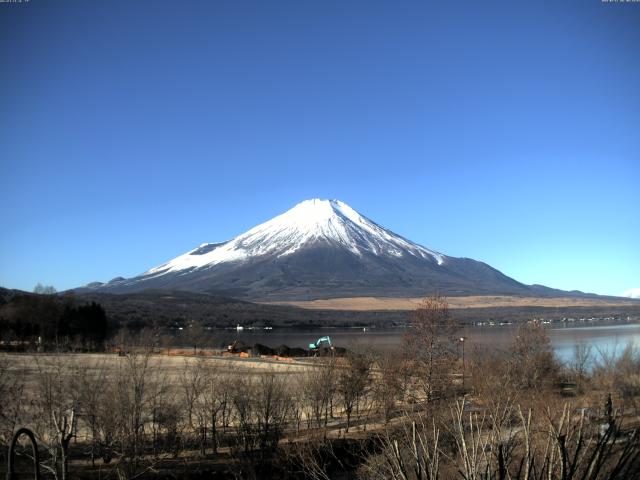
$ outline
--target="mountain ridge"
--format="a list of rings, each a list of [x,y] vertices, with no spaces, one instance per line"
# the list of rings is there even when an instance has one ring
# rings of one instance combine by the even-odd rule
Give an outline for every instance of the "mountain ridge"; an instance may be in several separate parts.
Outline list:
[[[134,292],[149,289],[173,289],[215,294],[260,301],[295,300],[365,296],[408,297],[438,293],[450,296],[477,295],[523,295],[527,296],[588,295],[581,292],[566,292],[538,285],[526,285],[511,278],[487,264],[468,258],[451,257],[413,242],[381,226],[339,200],[312,199],[301,202],[289,210],[227,241],[215,243],[205,243],[179,256],[130,279],[116,278],[105,284],[95,282],[82,289],[116,293]]]

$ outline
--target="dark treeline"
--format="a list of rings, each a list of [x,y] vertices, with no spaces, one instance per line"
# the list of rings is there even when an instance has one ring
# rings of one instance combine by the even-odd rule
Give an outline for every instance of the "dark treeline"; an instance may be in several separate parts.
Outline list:
[[[254,303],[226,297],[181,291],[149,291],[127,294],[82,293],[77,296],[87,301],[94,301],[102,305],[112,321],[135,331],[141,326],[149,328],[176,325],[185,326],[187,321],[199,323],[214,328],[235,327],[237,323],[247,326],[259,326],[268,325],[281,328],[312,328],[322,326],[362,326],[382,328],[390,328],[409,323],[412,312],[404,310],[362,311],[351,311],[307,309],[290,306]],[[549,318],[560,319],[564,317],[588,317],[640,318],[640,304],[634,305],[606,306],[541,307],[525,306],[469,308],[450,309],[452,314],[460,323],[471,324],[478,321],[501,321],[522,322],[535,318]]]
[[[0,339],[6,348],[23,349],[37,348],[42,349],[55,349],[103,350],[105,340],[110,332],[107,316],[102,306],[94,302],[86,303],[79,301],[71,295],[39,294],[19,293],[12,296],[0,305]]]
[[[119,295],[89,292],[70,294],[56,294],[41,285],[36,294],[0,288],[0,340],[36,341],[39,335],[47,342],[63,341],[63,337],[73,338],[80,334],[81,346],[99,342],[103,331],[112,338],[120,331],[137,333],[143,330],[152,330],[167,337],[199,325],[199,332],[240,325],[258,327],[267,326],[302,329],[324,326],[339,326],[389,328],[410,324],[411,311],[358,311],[312,310],[289,306],[261,304],[220,296],[179,291],[150,291]],[[560,307],[498,307],[451,309],[452,315],[462,324],[472,324],[478,321],[494,321],[525,322],[533,318],[598,317],[623,319],[640,317],[640,305],[622,306]],[[107,322],[106,328],[99,311],[79,307],[93,304],[101,305]]]

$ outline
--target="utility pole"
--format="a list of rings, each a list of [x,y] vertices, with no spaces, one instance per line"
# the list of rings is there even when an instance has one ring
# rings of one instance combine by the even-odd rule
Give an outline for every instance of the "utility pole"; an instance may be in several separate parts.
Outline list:
[[[459,338],[462,348],[462,362],[463,366],[462,379],[462,386],[464,390],[465,384],[465,359],[464,348],[466,337],[465,338],[464,336]]]

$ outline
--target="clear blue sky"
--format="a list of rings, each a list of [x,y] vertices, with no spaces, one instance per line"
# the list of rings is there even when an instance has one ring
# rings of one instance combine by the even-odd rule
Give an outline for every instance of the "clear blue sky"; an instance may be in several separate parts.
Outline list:
[[[24,3],[0,3],[0,286],[30,290],[40,281],[60,290],[118,276],[132,276],[203,243],[228,239],[310,197],[337,198],[398,233],[445,254],[480,259],[522,282],[614,295],[640,285],[640,4],[603,3],[599,0],[517,2],[471,1],[203,1],[197,2],[131,1],[79,2],[34,0]]]

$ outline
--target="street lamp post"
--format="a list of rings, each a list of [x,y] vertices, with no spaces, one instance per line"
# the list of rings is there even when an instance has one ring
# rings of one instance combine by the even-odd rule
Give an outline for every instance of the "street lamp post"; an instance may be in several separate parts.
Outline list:
[[[462,351],[462,362],[463,366],[462,379],[462,384],[463,390],[465,387],[465,359],[464,348],[466,337],[465,338],[464,336],[459,338],[460,343],[461,341]]]

